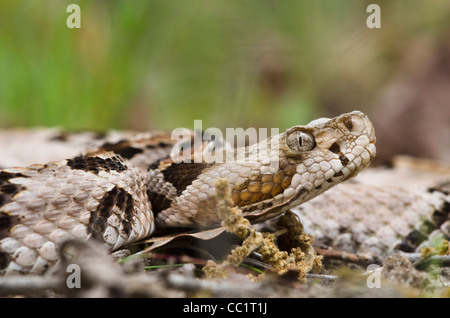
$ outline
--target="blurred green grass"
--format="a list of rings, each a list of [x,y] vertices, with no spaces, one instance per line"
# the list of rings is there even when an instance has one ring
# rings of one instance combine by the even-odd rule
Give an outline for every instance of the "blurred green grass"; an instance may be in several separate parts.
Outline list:
[[[336,111],[348,111],[369,105],[374,93],[395,70],[401,52],[412,38],[425,33],[436,37],[449,29],[450,2],[442,0],[378,1],[382,9],[382,29],[372,31],[366,27],[366,6],[374,1],[348,0],[344,1],[264,0],[221,1],[215,0],[133,1],[3,0],[0,5],[0,127],[29,126],[59,126],[74,130],[135,129],[171,129],[182,126],[193,127],[193,119],[203,119],[203,127],[278,127],[282,129],[307,122],[314,117]],[[68,29],[66,6],[75,2],[81,6],[81,29]]]

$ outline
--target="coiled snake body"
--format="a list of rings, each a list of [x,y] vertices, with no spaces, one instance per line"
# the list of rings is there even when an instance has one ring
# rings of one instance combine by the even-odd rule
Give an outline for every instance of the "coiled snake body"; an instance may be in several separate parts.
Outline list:
[[[215,181],[220,178],[227,179],[235,205],[240,207],[246,217],[254,223],[270,219],[313,198],[334,186],[355,176],[370,163],[376,153],[374,128],[367,116],[357,110],[331,119],[316,120],[305,126],[295,126],[280,134],[245,148],[241,160],[236,156],[237,150],[228,150],[215,143],[215,158],[211,151],[203,151],[212,145],[204,142],[198,150],[190,141],[182,154],[185,158],[202,151],[204,155],[201,162],[176,161],[173,157],[173,147],[176,143],[168,134],[160,133],[132,137],[112,143],[107,141],[97,149],[69,159],[19,168],[8,168],[0,171],[0,268],[3,273],[42,273],[58,261],[58,245],[68,238],[93,239],[103,242],[108,250],[113,251],[128,244],[151,236],[156,227],[213,227],[221,224],[215,209]],[[215,162],[218,153],[223,160]]]

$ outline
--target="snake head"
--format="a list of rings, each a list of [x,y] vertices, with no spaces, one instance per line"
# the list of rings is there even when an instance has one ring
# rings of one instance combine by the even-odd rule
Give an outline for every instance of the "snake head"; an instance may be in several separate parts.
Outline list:
[[[272,188],[277,190],[271,192],[272,197],[265,206],[260,204],[251,204],[241,208],[249,213],[248,218],[254,222],[259,222],[275,216],[288,209],[306,202],[330,188],[355,176],[370,164],[376,153],[375,144],[376,140],[374,127],[368,117],[360,111],[353,111],[331,119],[325,118],[317,119],[304,126],[295,126],[280,134],[278,139],[279,147],[279,169],[273,176],[283,176],[271,180],[278,183]]]

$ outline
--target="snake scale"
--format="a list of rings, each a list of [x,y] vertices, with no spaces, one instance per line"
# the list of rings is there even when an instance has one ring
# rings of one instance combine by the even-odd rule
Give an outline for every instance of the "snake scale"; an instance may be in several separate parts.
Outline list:
[[[0,171],[0,270],[4,273],[44,273],[59,260],[58,246],[68,238],[92,239],[102,242],[109,252],[151,236],[157,228],[209,228],[221,225],[215,209],[215,181],[221,178],[227,179],[234,203],[253,224],[272,219],[292,207],[319,240],[325,240],[333,235],[345,237],[346,233],[354,236],[358,246],[380,247],[392,245],[392,241],[374,242],[371,234],[377,233],[378,237],[408,236],[415,221],[401,222],[390,233],[386,226],[370,227],[370,212],[375,218],[378,213],[366,208],[369,215],[365,220],[357,210],[344,213],[352,203],[338,201],[358,194],[358,183],[349,181],[329,191],[333,187],[355,176],[369,165],[376,153],[374,128],[367,116],[358,110],[329,119],[319,119],[303,126],[295,126],[280,134],[243,148],[243,160],[236,160],[237,149],[228,149],[220,140],[206,141],[199,146],[193,142],[198,132],[192,132],[188,142],[172,140],[170,134],[157,132],[149,134],[122,134],[113,141],[99,138],[92,150],[86,150],[80,155],[75,154],[87,144],[81,142],[72,150],[74,155],[68,159],[16,168],[3,167]],[[436,190],[423,202],[419,214],[441,213],[445,216],[439,222],[444,225],[449,203],[448,192]],[[184,160],[199,152],[203,154],[202,161],[174,160],[174,148]],[[323,206],[324,198],[329,202],[335,201],[336,212]],[[7,146],[2,165],[9,164]],[[222,159],[230,160],[214,161],[218,153]],[[67,136],[57,136],[58,141],[63,141]],[[335,218],[347,220],[347,226]],[[9,162],[21,161],[16,158]]]

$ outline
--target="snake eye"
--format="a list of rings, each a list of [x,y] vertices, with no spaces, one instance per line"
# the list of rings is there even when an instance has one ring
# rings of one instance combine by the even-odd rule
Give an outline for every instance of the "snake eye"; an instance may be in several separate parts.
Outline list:
[[[316,145],[314,137],[310,134],[305,132],[299,131],[297,131],[288,136],[287,142],[289,147],[293,150],[300,152],[310,151],[310,150],[314,149]]]

